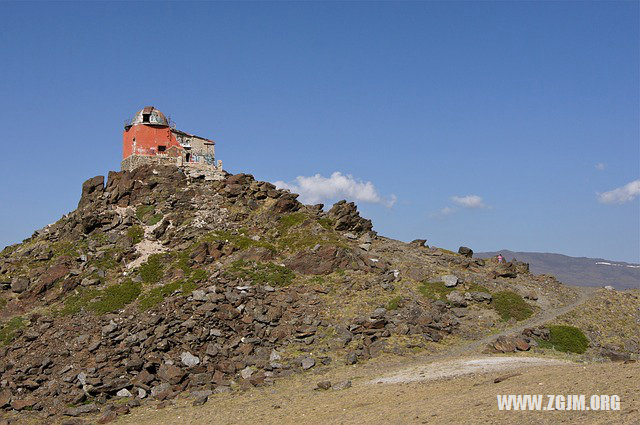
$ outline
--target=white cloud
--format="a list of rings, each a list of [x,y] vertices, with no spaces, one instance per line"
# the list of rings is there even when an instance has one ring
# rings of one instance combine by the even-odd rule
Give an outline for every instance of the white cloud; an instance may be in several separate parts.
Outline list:
[[[454,203],[462,207],[467,208],[484,208],[487,206],[483,202],[482,198],[477,195],[468,195],[460,197],[456,196],[452,196],[451,199]]]
[[[606,166],[606,164],[604,163],[597,163],[595,166],[596,169],[600,171],[601,171],[605,170]]]
[[[319,203],[325,200],[343,198],[354,201],[381,204],[391,208],[395,203],[397,199],[395,194],[386,199],[380,196],[372,182],[368,181],[364,182],[356,179],[351,175],[344,175],[340,172],[335,171],[330,177],[325,177],[319,174],[311,176],[298,176],[292,184],[281,181],[275,182],[276,187],[289,190],[300,195],[299,200],[304,203],[311,204]]]
[[[457,211],[455,207],[451,207],[447,206],[434,213],[431,214],[431,217],[438,218],[442,218],[450,215],[456,212]]]
[[[597,195],[599,202],[607,204],[621,204],[632,200],[640,194],[640,179],[631,181],[631,182],[621,187],[602,193],[598,193]]]

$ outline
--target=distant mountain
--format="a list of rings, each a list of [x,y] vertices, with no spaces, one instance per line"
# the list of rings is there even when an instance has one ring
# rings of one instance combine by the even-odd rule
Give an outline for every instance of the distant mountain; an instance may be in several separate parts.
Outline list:
[[[499,252],[508,260],[515,259],[529,263],[531,272],[535,274],[548,274],[553,275],[563,283],[578,286],[603,286],[610,285],[617,289],[640,288],[640,265],[597,258],[577,257],[572,257],[560,254],[532,252],[515,252],[507,250],[502,251],[473,253],[475,258],[486,258],[498,255]]]

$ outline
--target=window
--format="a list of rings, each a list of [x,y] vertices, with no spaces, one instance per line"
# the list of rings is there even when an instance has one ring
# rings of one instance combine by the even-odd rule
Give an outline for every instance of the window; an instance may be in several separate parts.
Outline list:
[[[165,152],[166,150],[166,146],[164,146],[160,145],[159,147],[158,145],[158,152]]]
[[[143,123],[149,123],[150,121],[150,115],[152,114],[144,114],[143,112]]]

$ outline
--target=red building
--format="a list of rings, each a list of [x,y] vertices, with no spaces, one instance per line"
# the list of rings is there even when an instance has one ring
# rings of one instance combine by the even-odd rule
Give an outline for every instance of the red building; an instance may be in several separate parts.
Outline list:
[[[148,106],[137,112],[133,119],[125,125],[123,136],[123,157],[121,166],[122,170],[131,170],[143,164],[154,163],[212,169],[222,169],[221,160],[215,165],[215,141],[200,137],[175,129],[163,113],[152,106]]]

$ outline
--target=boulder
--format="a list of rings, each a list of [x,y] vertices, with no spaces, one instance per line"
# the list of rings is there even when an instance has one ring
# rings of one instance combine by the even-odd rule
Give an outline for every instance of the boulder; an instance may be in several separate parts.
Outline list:
[[[333,205],[326,215],[333,221],[333,228],[338,231],[348,231],[358,233],[372,230],[373,226],[371,220],[364,219],[358,213],[356,205],[352,202],[347,203],[345,200],[341,200]]]
[[[441,277],[441,281],[443,282],[446,287],[454,287],[458,284],[459,280],[457,276],[453,275],[446,275]]]
[[[462,246],[458,248],[458,253],[466,257],[471,258],[473,255],[473,250],[467,247],[463,246]]]
[[[11,290],[16,293],[21,293],[27,290],[30,283],[30,281],[28,277],[23,276],[19,276],[14,278],[11,280]]]
[[[454,306],[457,307],[466,307],[467,305],[467,301],[466,303],[465,297],[461,292],[457,291],[453,291],[446,295],[447,300]]]
[[[427,240],[425,239],[415,239],[409,243],[411,245],[419,247],[426,247],[426,244]]]

